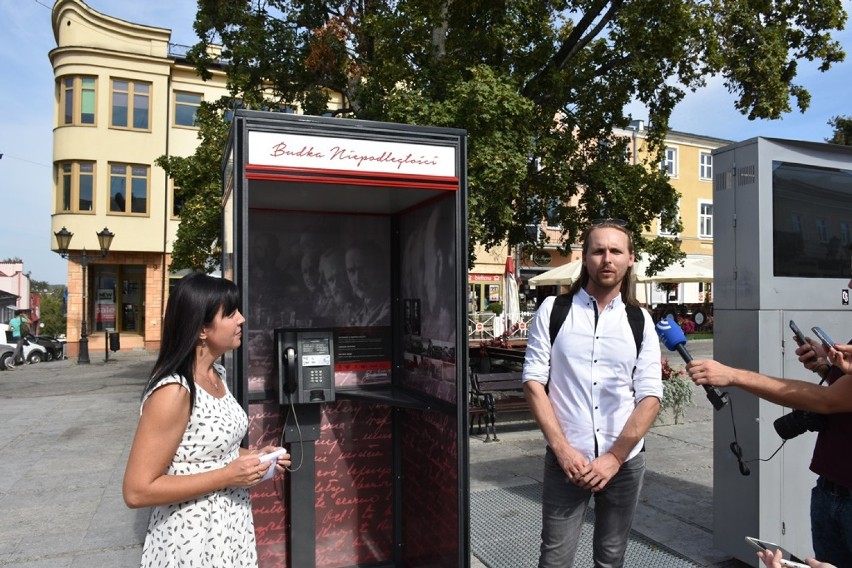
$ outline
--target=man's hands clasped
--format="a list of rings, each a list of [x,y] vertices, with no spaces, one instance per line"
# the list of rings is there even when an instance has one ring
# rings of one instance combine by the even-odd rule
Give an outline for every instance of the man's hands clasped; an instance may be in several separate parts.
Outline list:
[[[557,455],[558,462],[570,481],[579,487],[594,492],[600,492],[619,470],[621,463],[612,452],[608,452],[588,462],[585,457],[573,448],[569,448],[563,455]]]

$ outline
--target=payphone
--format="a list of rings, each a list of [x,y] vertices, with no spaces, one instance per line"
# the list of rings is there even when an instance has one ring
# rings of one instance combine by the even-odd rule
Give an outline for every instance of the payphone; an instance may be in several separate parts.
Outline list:
[[[275,330],[275,339],[277,350],[277,357],[279,393],[279,405],[333,402],[335,400],[334,375],[333,330],[280,328]]]

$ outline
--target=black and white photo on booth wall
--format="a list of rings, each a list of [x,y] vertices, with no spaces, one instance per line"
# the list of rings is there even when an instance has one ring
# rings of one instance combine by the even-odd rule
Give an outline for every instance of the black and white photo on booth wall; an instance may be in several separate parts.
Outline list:
[[[405,328],[426,340],[454,342],[456,336],[455,321],[453,314],[457,292],[455,282],[456,267],[454,259],[455,239],[452,199],[445,199],[409,213],[402,222],[402,282],[404,305]],[[406,313],[405,300],[411,305]]]
[[[250,307],[256,309],[257,322],[274,327],[362,327],[390,325],[390,262],[388,249],[389,219],[378,216],[340,216],[320,214],[252,211],[249,232],[249,283],[248,296]],[[259,239],[261,253],[255,250],[255,242]]]

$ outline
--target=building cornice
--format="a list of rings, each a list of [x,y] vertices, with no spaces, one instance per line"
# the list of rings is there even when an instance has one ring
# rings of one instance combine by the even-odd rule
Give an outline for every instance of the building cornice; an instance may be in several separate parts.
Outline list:
[[[166,58],[168,54],[168,45],[171,34],[170,29],[141,25],[102,14],[92,9],[81,0],[57,0],[52,10],[52,26],[56,43],[60,48],[64,47],[62,37],[62,26],[82,25],[94,33],[86,34],[91,40],[90,48],[108,45],[124,38],[123,49],[130,53]]]

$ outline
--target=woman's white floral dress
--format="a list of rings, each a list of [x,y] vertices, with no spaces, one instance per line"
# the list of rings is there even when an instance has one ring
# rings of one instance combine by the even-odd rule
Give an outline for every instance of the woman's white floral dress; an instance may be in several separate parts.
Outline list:
[[[257,558],[254,529],[249,494],[246,488],[228,488],[186,502],[152,508],[141,563],[142,568],[218,568],[257,567]],[[170,475],[187,475],[221,468],[238,457],[240,443],[247,431],[248,421],[245,412],[225,386],[227,390],[222,398],[215,398],[201,388],[197,388],[194,408],[182,440],[166,474]],[[188,389],[186,378],[171,376],[161,380],[155,388],[172,383],[178,383]],[[215,365],[215,369],[224,380],[225,371],[223,367]]]

